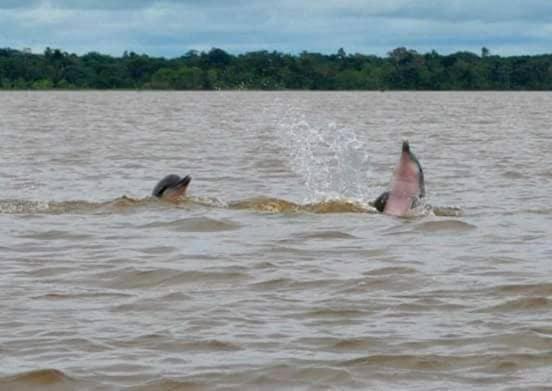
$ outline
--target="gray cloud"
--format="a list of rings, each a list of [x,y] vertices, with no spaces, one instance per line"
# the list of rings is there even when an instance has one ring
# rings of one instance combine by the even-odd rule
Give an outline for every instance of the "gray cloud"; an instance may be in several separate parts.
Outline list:
[[[387,14],[386,16],[391,16],[407,18],[440,20],[444,20],[452,22],[465,21],[497,22],[512,21],[552,21],[552,2],[544,0],[517,0],[499,1],[495,0],[487,1],[472,1],[450,0],[445,3],[428,0],[415,2],[410,2],[403,7]],[[436,3],[441,3],[441,6],[436,6]]]
[[[285,14],[320,15],[335,17],[345,16],[354,17],[384,17],[443,20],[456,21],[477,20],[489,22],[515,20],[552,21],[552,2],[548,0],[443,0],[307,0],[300,1],[292,0],[280,0],[278,3],[266,0],[0,0],[0,9],[17,9],[50,8],[73,10],[132,10],[163,6],[176,7],[183,7],[208,10],[219,9],[231,10],[237,15],[249,8],[265,9],[268,13],[280,10]]]
[[[40,5],[40,1],[38,0],[0,0],[0,9],[25,9],[32,8],[36,7]]]
[[[369,17],[401,18],[408,19],[425,19],[458,22],[478,20],[484,22],[511,21],[517,20],[538,21],[552,21],[552,2],[548,0],[488,0],[484,1],[472,0],[389,0],[385,1],[375,0],[329,0],[311,4],[313,12],[321,12],[332,15],[364,18]],[[299,9],[304,7],[304,3],[284,0],[287,7]]]
[[[428,0],[303,0],[280,0],[277,6],[272,2],[257,0],[145,0],[123,1],[95,0],[0,0],[0,46],[25,47],[41,50],[46,46],[82,53],[93,50],[118,55],[126,49],[153,55],[178,56],[191,49],[207,50],[215,46],[234,52],[239,52],[263,49],[296,52],[303,50],[333,52],[342,47],[351,52],[383,54],[397,46],[406,46],[421,51],[436,49],[444,53],[461,50],[479,51],[482,46],[489,46],[493,52],[501,54],[521,54],[541,52],[549,49],[549,38],[552,31],[552,2],[547,0],[520,0],[500,1],[450,0],[446,1]]]
[[[21,9],[44,8],[53,8],[71,10],[132,10],[165,5],[170,6],[181,6],[211,8],[222,6],[246,6],[252,2],[244,0],[227,0],[223,1],[219,0],[0,0],[0,9]]]
[[[43,7],[65,9],[102,9],[106,10],[121,9],[128,9],[141,8],[154,5],[155,1],[153,0],[117,1],[107,0],[100,0],[96,1],[92,0],[0,0],[0,9],[30,9]]]

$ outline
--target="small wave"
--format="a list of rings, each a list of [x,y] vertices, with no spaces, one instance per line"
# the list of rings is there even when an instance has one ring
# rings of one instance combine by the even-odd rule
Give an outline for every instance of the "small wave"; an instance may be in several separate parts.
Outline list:
[[[257,211],[275,213],[295,213],[306,212],[318,214],[349,213],[378,213],[374,206],[369,202],[368,203],[350,199],[326,199],[321,201],[302,204],[291,202],[286,200],[268,197],[258,197],[239,201],[229,202],[228,207],[236,209],[249,209]],[[463,212],[461,208],[457,207],[432,207],[428,205],[411,210],[408,217],[422,217],[430,215],[445,217],[458,217],[463,216]]]
[[[463,210],[459,207],[432,207],[431,209],[433,214],[436,216],[443,217],[462,217],[464,213],[463,214]]]
[[[249,368],[236,371],[226,370],[209,371],[193,375],[187,378],[197,384],[203,385],[190,390],[228,390],[232,389],[243,390],[315,390],[322,389],[326,390],[343,389],[367,389],[345,368],[337,368],[333,365],[327,365],[323,363],[313,363],[308,366],[294,360],[287,360],[292,362],[274,364],[267,366]],[[145,391],[158,390],[158,388],[146,388]],[[142,388],[135,389],[131,391],[142,391]],[[173,390],[181,391],[179,387]],[[181,390],[188,390],[186,387]],[[170,389],[160,388],[164,390]]]
[[[363,274],[367,276],[376,275],[386,275],[405,274],[409,275],[416,274],[417,270],[413,268],[407,267],[402,267],[399,266],[395,267],[385,267],[372,270],[369,271],[364,273]]]
[[[332,239],[358,239],[357,237],[347,233],[339,231],[321,231],[317,232],[311,232],[297,235],[302,239],[306,240],[315,239],[325,240]]]
[[[220,272],[214,271],[210,272],[192,271],[183,271],[164,269],[144,270],[140,270],[133,268],[128,268],[118,271],[99,274],[98,279],[103,280],[111,278],[111,280],[106,281],[107,286],[120,289],[127,289],[158,286],[169,286],[193,282],[194,283],[220,282],[229,283],[239,280],[246,279],[250,276],[246,273],[236,272]]]
[[[14,200],[0,200],[0,214],[58,214],[76,212],[86,212],[97,209],[101,204],[82,201],[68,201],[62,202],[40,201]]]
[[[502,285],[498,286],[493,289],[494,290],[501,293],[522,295],[545,296],[552,295],[552,283],[539,283],[537,284],[518,284]]]
[[[402,313],[414,312],[435,311],[445,312],[462,310],[467,308],[467,306],[458,304],[445,302],[445,301],[433,298],[422,298],[409,303],[402,303],[397,305],[393,307],[397,312]]]
[[[161,380],[157,380],[140,385],[134,386],[127,389],[130,391],[203,391],[207,389],[205,384],[189,381],[180,381],[168,379]]]
[[[237,344],[230,342],[218,340],[201,340],[199,341],[187,341],[178,343],[178,346],[184,351],[188,350],[189,351],[236,351],[241,350],[241,347]]]
[[[196,206],[219,207],[226,207],[224,203],[216,199],[200,198],[185,198],[176,202],[165,202],[152,197],[139,198],[135,198],[124,195],[111,200],[103,202],[93,202],[77,200],[63,201],[37,201],[10,199],[6,200],[0,200],[0,214],[81,214],[97,213],[100,214],[125,213],[131,210],[147,207],[157,207],[188,208]]]
[[[145,254],[169,254],[174,252],[178,249],[177,248],[172,246],[155,246],[146,248],[142,249],[139,249],[139,251]]]
[[[175,339],[162,334],[144,334],[118,341],[117,346],[121,347],[140,346],[144,348],[154,348],[155,350],[159,350],[173,352],[183,352],[187,351],[200,352],[237,351],[243,349],[237,343],[216,339],[207,339],[195,340]]]
[[[534,297],[526,297],[513,300],[506,301],[500,304],[493,306],[477,310],[476,312],[514,312],[537,311],[550,311],[552,308],[552,300],[545,297],[538,296]]]
[[[520,213],[534,214],[539,215],[552,215],[552,208],[548,207],[542,207],[544,208],[539,208],[527,209],[519,211],[513,211],[509,213],[505,213],[508,214],[512,214],[512,215]]]
[[[323,214],[346,213],[378,213],[374,206],[369,202],[364,202],[352,199],[346,199],[336,198],[302,204],[277,198],[263,196],[228,202],[215,198],[190,197],[174,202],[166,202],[151,197],[137,198],[122,196],[106,202],[72,201],[60,201],[0,200],[0,214],[22,214],[26,215],[49,214],[101,214],[124,213],[142,208],[166,208],[191,209],[199,207],[216,208],[227,208],[241,210],[248,210],[271,213],[308,213]],[[409,217],[422,217],[432,214],[436,216],[451,217],[463,216],[462,209],[455,207],[440,207],[432,208],[428,206],[413,210]]]
[[[499,355],[495,354],[461,355],[455,356],[431,354],[399,354],[395,355],[391,354],[378,354],[366,356],[342,362],[341,365],[350,368],[354,368],[372,366],[380,366],[403,369],[428,370],[450,370],[456,368],[474,368],[478,367],[483,370],[489,372],[494,373],[498,370],[517,370],[529,367],[541,366],[546,367],[552,363],[552,356],[547,351],[546,353],[524,354],[511,354]]]
[[[234,230],[238,229],[242,226],[240,224],[227,219],[223,220],[218,220],[205,217],[197,217],[193,218],[188,218],[165,222],[155,222],[143,225],[142,228],[160,228],[167,229],[178,232],[216,232]]]
[[[57,276],[67,274],[75,271],[75,268],[69,267],[57,266],[59,267],[45,267],[34,269],[31,271],[29,271],[29,275],[36,277],[46,277]]]
[[[56,230],[49,230],[42,232],[33,232],[29,234],[19,235],[20,238],[40,240],[48,240],[46,241],[55,240],[71,240],[76,241],[85,240],[93,237],[92,235],[84,234],[79,234],[71,232]]]
[[[296,212],[300,210],[300,205],[295,203],[280,199],[267,197],[257,197],[238,201],[229,202],[228,206],[233,209],[247,209],[264,212],[277,213],[283,213]]]
[[[100,204],[103,207],[110,207],[116,209],[125,209],[138,206],[145,205],[153,199],[149,197],[141,199],[134,198],[123,195],[123,196],[107,202]]]
[[[60,390],[72,390],[76,389],[76,383],[73,379],[66,375],[61,371],[54,369],[39,369],[8,376],[0,379],[0,388],[7,390]]]
[[[472,230],[476,228],[476,226],[465,222],[460,220],[452,220],[448,219],[446,220],[442,220],[428,221],[422,222],[416,225],[416,231],[423,232],[447,232],[451,231],[456,232],[462,232]]]
[[[259,261],[259,262],[252,265],[254,269],[258,269],[261,270],[265,269],[269,269],[273,270],[278,268],[276,264],[268,261]]]
[[[303,313],[295,315],[302,318],[328,318],[332,320],[345,319],[349,319],[357,317],[364,317],[367,313],[363,311],[357,309],[337,308],[321,308],[317,309],[313,309]]]
[[[175,201],[166,201],[152,197],[138,198],[134,198],[123,195],[123,196],[107,202],[100,204],[104,209],[120,212],[133,208],[142,207],[159,207],[166,208],[191,209],[198,206],[211,207],[226,207],[227,205],[222,201],[216,198],[198,197],[185,197]]]
[[[367,213],[377,211],[372,206],[354,201],[348,200],[335,199],[333,200],[327,200],[315,203],[310,203],[303,206],[300,209],[316,213]]]
[[[462,209],[455,207],[433,207],[429,204],[423,203],[416,207],[408,210],[405,214],[400,216],[395,216],[400,219],[413,220],[417,220],[424,217],[432,216],[436,216],[457,217],[463,215]],[[374,213],[378,213],[375,207],[373,202],[368,202],[368,208],[365,209],[364,212]]]
[[[503,173],[502,176],[508,179],[521,179],[525,177],[525,175],[517,171],[507,171]]]
[[[461,360],[454,357],[447,357],[435,355],[424,355],[396,354],[398,355],[375,354],[354,359],[343,362],[342,365],[346,367],[382,366],[395,368],[408,369],[445,369],[453,365],[455,361],[459,361]]]
[[[167,294],[160,297],[160,300],[166,302],[170,301],[174,301],[181,302],[185,300],[188,301],[188,300],[192,300],[193,297],[189,295],[179,291],[175,292],[171,292]]]
[[[369,205],[361,203],[356,201],[344,199],[331,199],[318,202],[303,204],[299,204],[281,199],[266,197],[256,197],[239,201],[229,202],[229,208],[240,209],[248,209],[265,212],[276,213],[308,212],[321,214],[332,213],[364,213],[375,212],[375,208]]]
[[[307,291],[311,289],[323,289],[326,287],[333,285],[342,285],[344,281],[337,279],[323,279],[303,280],[299,280],[288,278],[274,278],[252,283],[250,286],[254,289],[272,291],[286,289],[301,291]]]
[[[552,178],[552,169],[547,169],[549,170],[544,170],[539,173],[539,175],[547,178]]]
[[[251,385],[256,386],[251,389],[277,389],[277,388],[298,390],[303,389],[336,389],[335,385],[347,385],[347,388],[359,388],[352,375],[347,370],[326,365],[315,364],[307,367],[301,367],[289,365],[284,365],[274,368],[268,368],[251,381]],[[309,387],[304,387],[305,384],[309,384]],[[273,387],[276,383],[279,387]]]
[[[85,299],[96,300],[102,298],[126,298],[131,297],[131,295],[117,292],[95,292],[73,293],[61,293],[55,292],[31,297],[31,299],[38,300],[54,300],[58,301],[65,300]]]
[[[376,346],[382,346],[381,340],[377,338],[372,338],[366,337],[364,338],[352,338],[340,339],[328,347],[333,350],[343,351],[362,350],[373,348]]]
[[[124,196],[107,202],[93,202],[74,200],[76,201],[40,201],[18,200],[0,200],[0,214],[61,214],[72,213],[76,214],[81,213],[111,213],[114,211],[124,211],[130,208],[134,207],[147,205],[151,202],[150,198],[140,199],[135,199]]]
[[[192,197],[188,197],[182,200],[176,204],[180,204],[188,203],[192,205],[203,206],[207,207],[220,208],[228,208],[228,203],[220,199],[212,197],[200,197],[194,196]]]
[[[255,288],[263,290],[273,290],[281,288],[286,288],[292,285],[292,284],[297,281],[287,278],[275,278],[277,279],[272,279],[266,280],[259,282],[257,282],[251,285],[254,289]]]

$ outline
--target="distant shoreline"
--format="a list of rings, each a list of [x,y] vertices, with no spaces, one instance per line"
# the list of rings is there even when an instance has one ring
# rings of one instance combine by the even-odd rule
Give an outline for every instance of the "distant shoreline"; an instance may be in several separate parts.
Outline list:
[[[214,48],[207,52],[190,51],[180,57],[169,59],[125,52],[120,58],[93,52],[81,56],[50,48],[39,54],[7,48],[0,49],[0,90],[44,90],[89,91],[93,90],[166,91],[335,91],[552,91],[552,54],[499,57],[483,47],[480,55],[469,52],[459,52],[448,55],[441,55],[435,51],[423,54],[401,47],[393,50],[385,57],[355,53],[349,55],[342,49],[331,55],[307,52],[294,55],[277,52],[259,51],[236,55]]]
[[[551,92],[552,89],[538,89],[530,90],[526,89],[492,90],[467,90],[469,89],[460,90],[388,90],[383,91],[377,90],[329,90],[285,89],[272,90],[248,89],[202,90],[196,89],[192,90],[162,89],[128,89],[124,88],[114,89],[68,89],[62,88],[40,89],[28,89],[0,88],[0,92],[92,92],[134,92],[138,93],[143,92],[148,93],[152,92],[159,93],[189,93],[193,92],[200,93],[227,93],[231,92],[236,93],[285,93],[293,92],[316,93],[409,93],[445,93],[449,92],[490,93],[508,92],[517,93],[528,93]]]

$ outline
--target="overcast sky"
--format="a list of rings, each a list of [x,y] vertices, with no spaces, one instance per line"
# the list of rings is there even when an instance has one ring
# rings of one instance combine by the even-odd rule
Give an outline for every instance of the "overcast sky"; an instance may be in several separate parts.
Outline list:
[[[36,52],[42,52],[46,46],[80,54],[95,51],[119,56],[126,50],[158,56],[177,57],[191,50],[207,50],[216,46],[234,54],[256,50],[274,50],[297,54],[303,50],[334,54],[341,46],[348,53],[358,53],[384,55],[393,48],[403,46],[423,52],[434,49],[443,54],[464,50],[479,53],[482,46],[488,47],[493,54],[506,55],[552,53],[552,0],[158,0],[0,0],[0,47],[29,48]]]

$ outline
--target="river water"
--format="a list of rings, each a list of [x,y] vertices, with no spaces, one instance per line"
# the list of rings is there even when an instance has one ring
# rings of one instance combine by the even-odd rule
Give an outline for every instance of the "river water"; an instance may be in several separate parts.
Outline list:
[[[549,152],[552,148],[552,93],[457,92],[428,93],[408,92],[126,92],[0,92],[0,390],[388,389],[430,390],[455,389],[507,390],[546,387],[552,382],[552,172]],[[387,188],[404,139],[408,139],[426,174],[427,205],[424,211],[406,219],[377,214],[368,203]],[[169,173],[193,176],[187,199],[175,204],[149,198],[157,181]]]

